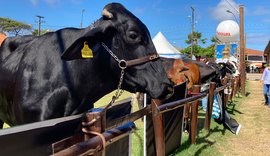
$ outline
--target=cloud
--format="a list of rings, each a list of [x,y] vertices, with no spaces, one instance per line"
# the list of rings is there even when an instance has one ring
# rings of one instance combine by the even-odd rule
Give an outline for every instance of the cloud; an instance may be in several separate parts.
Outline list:
[[[71,3],[76,4],[81,4],[83,0],[71,0]]]
[[[143,14],[145,12],[146,8],[140,7],[136,7],[134,10],[134,14],[139,15],[139,14]]]
[[[61,0],[30,0],[31,4],[34,6],[36,6],[42,1],[51,6],[53,6],[59,3]]]
[[[163,0],[158,0],[154,1],[154,2],[151,6],[151,7],[154,11],[158,13],[162,12],[163,8],[162,10],[160,6],[162,4]]]
[[[270,33],[249,33],[251,34],[247,34],[246,38],[248,43],[255,43],[257,44],[268,43],[268,42],[270,39]]]
[[[236,9],[238,10],[238,8],[239,4],[238,4],[233,0],[222,0],[217,4],[218,5],[213,8],[212,9],[211,14],[212,12],[212,17],[216,20],[220,21],[225,20],[231,19],[236,20],[234,19],[238,17],[238,12],[237,13]],[[228,13],[227,10],[228,10],[233,13]]]
[[[269,8],[268,8],[264,6],[257,6],[250,14],[255,16],[270,15],[270,11]]]
[[[261,20],[263,21],[262,22],[266,23],[270,23],[270,19],[269,18],[265,18]]]
[[[37,6],[38,5],[38,1],[40,0],[30,0],[30,1],[33,6]]]
[[[61,1],[59,0],[44,0],[45,2],[51,6],[53,6]]]

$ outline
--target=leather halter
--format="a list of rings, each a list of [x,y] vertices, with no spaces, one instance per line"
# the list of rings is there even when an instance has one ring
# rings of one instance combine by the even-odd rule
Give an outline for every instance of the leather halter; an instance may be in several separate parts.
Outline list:
[[[146,63],[150,61],[153,61],[159,58],[159,56],[156,52],[156,54],[153,54],[139,58],[131,60],[125,61],[127,60],[121,59],[123,60],[118,59],[118,57],[105,45],[102,41],[102,45],[110,54],[118,63],[119,67],[122,69],[127,69],[125,68],[133,66]]]
[[[109,107],[110,106],[115,102],[115,100],[119,98],[123,92],[124,91],[121,87],[123,80],[124,74],[124,70],[128,67],[137,65],[145,63],[151,61],[153,61],[159,58],[159,55],[157,53],[155,54],[150,55],[135,59],[126,61],[127,60],[122,59],[121,61],[105,44],[105,43],[102,42],[101,44],[118,63],[120,70],[121,68],[121,73],[119,82],[117,90],[112,98],[111,102],[104,108],[101,114],[105,113]]]
[[[120,60],[119,65],[120,68],[123,69],[121,68],[126,68],[128,67],[137,65],[146,63],[147,62],[155,60],[159,58],[159,55],[157,54],[153,54],[148,56],[147,56],[131,60],[126,61],[124,60]]]

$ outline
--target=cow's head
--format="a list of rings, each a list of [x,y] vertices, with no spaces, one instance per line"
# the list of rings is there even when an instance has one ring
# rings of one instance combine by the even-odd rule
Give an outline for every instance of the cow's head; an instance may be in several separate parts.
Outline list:
[[[93,61],[98,60],[105,67],[109,68],[109,72],[110,72],[114,81],[118,82],[119,80],[121,70],[114,56],[109,53],[110,50],[119,60],[132,60],[152,55],[157,53],[150,36],[148,29],[140,20],[127,10],[120,4],[116,3],[112,3],[107,5],[106,5],[102,13],[102,18],[94,23],[93,27],[89,28],[86,28],[86,32],[67,49],[62,56],[63,59],[69,60],[82,58],[81,54],[81,50],[86,40],[87,41],[94,54]],[[165,71],[159,58],[134,65],[126,68],[123,81],[123,89],[133,92],[145,92],[150,94],[154,98],[162,98],[166,96],[171,88],[171,84],[168,79]],[[108,46],[107,50],[105,46]]]

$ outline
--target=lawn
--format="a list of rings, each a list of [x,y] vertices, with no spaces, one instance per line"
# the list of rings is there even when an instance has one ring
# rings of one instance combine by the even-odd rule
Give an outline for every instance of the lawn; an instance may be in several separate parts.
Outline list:
[[[205,112],[199,106],[198,120],[198,124],[197,137],[196,144],[192,145],[188,139],[188,134],[184,132],[182,134],[182,138],[181,145],[172,155],[178,156],[182,155],[187,156],[201,155],[203,156],[220,155],[224,155],[219,151],[218,147],[227,145],[228,143],[227,139],[236,136],[223,126],[217,123],[212,119],[211,121],[211,125],[209,133],[203,129],[204,125]],[[136,132],[132,134],[132,156],[143,156],[143,123],[140,119],[135,122],[137,128]],[[96,102],[95,107],[99,107],[103,104],[109,102],[114,92],[112,92],[101,99],[100,101]],[[234,98],[233,102],[228,106],[229,113],[238,107],[237,104],[242,98]],[[119,100],[132,96],[132,94],[128,92],[124,92],[124,93]],[[139,110],[137,104],[133,104],[133,111]],[[235,117],[235,114],[230,117]]]
[[[141,120],[137,120],[136,122],[135,120],[135,124],[137,128],[137,130],[133,133],[132,134],[132,155],[135,156],[142,156],[143,154],[143,122]],[[94,107],[99,107],[103,106],[107,104],[111,101],[112,96],[114,95],[115,91],[112,92],[103,97],[98,101],[94,104]],[[116,101],[121,100],[132,96],[132,94],[126,91],[124,91],[124,93],[119,97],[120,98]],[[133,102],[135,103],[132,106],[132,108],[133,112],[138,110],[138,106],[137,102]]]
[[[203,129],[204,123],[205,113],[199,106],[199,112],[197,136],[196,144],[192,145],[188,139],[188,134],[184,132],[182,134],[182,138],[181,145],[172,155],[178,156],[182,155],[187,156],[201,155],[204,156],[219,155],[223,155],[217,147],[224,146],[226,147],[228,143],[228,138],[234,137],[234,134],[229,131],[229,130],[218,124],[213,120],[211,120],[211,125],[209,133]],[[132,156],[143,156],[143,129],[144,123],[140,120],[135,121],[137,129],[132,135]],[[111,92],[111,93],[105,96],[95,103],[93,107],[100,107],[105,105],[109,103],[111,99],[115,92]],[[230,112],[238,108],[238,104],[242,99],[240,98],[234,98],[233,102],[228,106],[228,111]],[[132,94],[126,91],[122,95],[117,101],[127,98],[132,96]],[[138,106],[136,102],[132,105],[133,112],[138,110]],[[232,115],[233,118],[236,117],[237,113],[236,115]],[[4,127],[9,127],[5,123]]]

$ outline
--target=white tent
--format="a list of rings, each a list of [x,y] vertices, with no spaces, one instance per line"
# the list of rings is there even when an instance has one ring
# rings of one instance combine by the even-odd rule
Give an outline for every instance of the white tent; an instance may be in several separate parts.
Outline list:
[[[154,44],[158,54],[162,57],[173,58],[182,58],[181,55],[181,53],[173,46],[172,46],[161,32],[159,32],[152,40]]]

